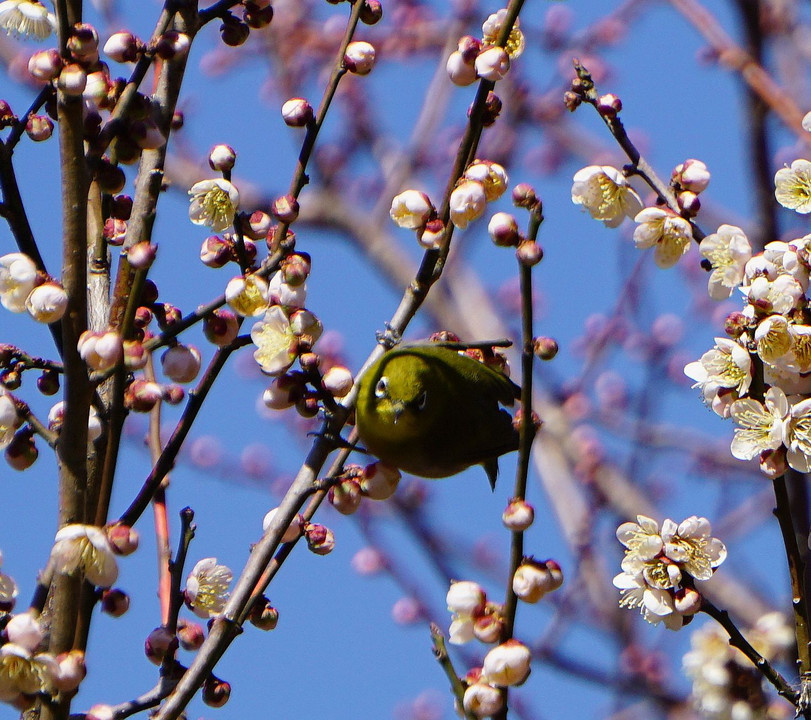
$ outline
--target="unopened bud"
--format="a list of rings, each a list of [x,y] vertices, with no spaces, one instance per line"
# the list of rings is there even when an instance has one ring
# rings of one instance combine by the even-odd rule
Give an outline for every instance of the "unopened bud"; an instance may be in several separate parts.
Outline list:
[[[6,461],[11,468],[20,471],[28,470],[36,461],[38,457],[38,450],[34,441],[33,434],[29,431],[20,430],[14,436],[5,449],[4,455]]]
[[[253,29],[260,29],[268,26],[271,22],[274,14],[273,7],[265,0],[258,2],[247,0],[244,5],[243,19],[248,26]]]
[[[202,626],[196,622],[183,619],[179,619],[177,633],[180,646],[185,650],[194,652],[199,649],[203,644],[205,637]]]
[[[488,231],[492,240],[497,246],[504,247],[517,247],[521,238],[516,220],[511,214],[504,212],[498,212],[492,216],[488,225]]]
[[[80,65],[76,63],[72,63],[65,66],[60,72],[57,83],[58,88],[66,95],[72,97],[78,97],[82,95],[87,85],[87,74],[85,69]]]
[[[155,48],[156,54],[164,60],[170,60],[174,58],[182,58],[188,53],[190,45],[190,39],[188,35],[175,31],[171,30],[164,33],[159,39]]]
[[[393,495],[397,488],[401,477],[400,471],[393,467],[386,465],[381,462],[376,462],[366,466],[363,471],[363,475],[361,481],[361,489],[364,495],[374,500],[383,500],[387,499]]]
[[[531,210],[535,209],[540,202],[533,187],[527,183],[518,183],[513,189],[512,194],[512,198],[514,206]]]
[[[129,597],[123,590],[116,588],[103,590],[101,601],[101,611],[113,617],[121,617],[128,611],[130,603]]]
[[[167,653],[176,641],[174,636],[163,626],[159,626],[152,631],[148,636],[145,642],[145,653],[150,662],[156,665],[160,665]]]
[[[677,200],[679,207],[686,216],[695,217],[698,213],[700,211],[701,205],[700,199],[696,193],[689,191],[683,191],[677,194]]]
[[[330,529],[323,525],[315,523],[308,523],[305,528],[304,532],[308,547],[313,553],[320,555],[325,555],[330,553],[334,549],[335,543],[334,534]]]
[[[314,118],[314,112],[312,107],[305,99],[299,98],[293,98],[286,101],[281,108],[281,113],[285,123],[291,127],[303,127],[313,122]]]
[[[155,260],[157,252],[157,245],[152,244],[147,241],[142,241],[134,244],[127,252],[127,258],[130,266],[136,269],[143,270],[148,269]]]
[[[63,61],[57,49],[51,47],[51,49],[40,51],[33,54],[28,61],[28,69],[30,74],[36,79],[45,82],[47,82],[58,77],[63,66]]]
[[[124,556],[132,554],[137,548],[139,544],[139,537],[138,532],[133,528],[121,523],[117,523],[106,528],[106,533],[111,546],[113,550],[116,554]]]
[[[239,21],[234,16],[226,16],[225,20],[220,26],[220,33],[222,41],[227,45],[231,47],[238,47],[246,42],[250,34],[250,28],[246,23]]]
[[[506,528],[514,532],[522,532],[528,529],[534,521],[534,507],[521,498],[515,498],[510,501],[502,516],[502,521]]]
[[[203,327],[204,333],[206,337],[210,342],[219,347],[223,347],[232,343],[236,338],[239,332],[239,322],[236,314],[229,310],[220,308],[214,311],[204,318]]]
[[[336,365],[332,367],[324,374],[322,379],[324,387],[336,398],[343,398],[350,392],[353,386],[354,382],[351,372],[345,367]]]
[[[526,240],[519,244],[516,250],[516,257],[523,266],[531,267],[539,263],[543,257],[543,251],[541,247],[536,241]]]
[[[222,144],[218,144],[210,151],[208,161],[211,169],[220,172],[229,171],[235,166],[236,158],[236,153],[233,148],[228,145]]]
[[[299,210],[299,202],[291,195],[285,195],[277,198],[273,203],[271,209],[271,213],[278,221],[288,224],[293,223],[298,218]]]
[[[280,267],[281,273],[281,279],[284,284],[294,287],[302,285],[309,276],[311,269],[311,258],[309,254],[305,253],[293,253],[286,256],[282,259]]]
[[[603,117],[614,118],[622,110],[622,103],[619,97],[613,94],[609,93],[599,97],[595,106],[598,111]]]
[[[383,15],[382,5],[379,0],[363,0],[363,5],[360,12],[359,18],[365,25],[374,25],[382,19]]]
[[[143,50],[143,45],[140,40],[130,32],[122,31],[111,35],[103,47],[103,52],[115,62],[124,63],[136,62]]]
[[[344,64],[349,72],[360,75],[366,75],[370,73],[374,66],[375,62],[375,49],[370,43],[362,41],[352,41],[347,47],[344,59]]]
[[[218,708],[223,706],[228,702],[231,692],[231,685],[227,682],[210,675],[203,684],[202,693],[203,702],[208,706]]]
[[[553,359],[557,354],[559,349],[557,341],[549,337],[536,337],[533,342],[533,350],[535,354],[539,359],[547,361]]]
[[[346,479],[333,486],[330,490],[328,496],[330,502],[336,510],[342,514],[347,515],[353,514],[361,504],[362,496],[360,485],[355,479]]]
[[[28,117],[25,130],[30,139],[36,142],[45,141],[51,137],[53,130],[53,123],[47,116],[41,115],[32,115]]]
[[[739,338],[746,330],[750,321],[741,311],[733,311],[724,319],[724,329],[727,335],[733,338]]]
[[[254,626],[263,631],[271,631],[277,627],[279,616],[278,610],[270,604],[270,600],[267,598],[263,596],[255,602],[251,609],[248,619]]]

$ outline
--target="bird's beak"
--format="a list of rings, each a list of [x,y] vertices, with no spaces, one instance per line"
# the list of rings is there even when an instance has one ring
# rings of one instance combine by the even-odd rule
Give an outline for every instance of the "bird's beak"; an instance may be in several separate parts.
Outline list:
[[[405,407],[404,403],[400,402],[393,403],[394,415],[394,424],[396,425],[400,417],[404,411]]]

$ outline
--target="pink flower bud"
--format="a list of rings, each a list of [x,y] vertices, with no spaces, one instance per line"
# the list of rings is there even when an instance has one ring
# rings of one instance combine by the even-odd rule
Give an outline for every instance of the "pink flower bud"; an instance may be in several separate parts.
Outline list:
[[[63,61],[57,49],[51,47],[51,49],[40,51],[33,54],[28,61],[28,72],[36,79],[45,82],[52,80],[59,76],[63,66]]]
[[[125,556],[134,553],[139,544],[139,533],[133,528],[119,523],[106,527],[107,537],[114,552],[119,555]]]
[[[488,682],[498,686],[509,686],[522,684],[530,674],[531,653],[527,647],[515,639],[511,639],[489,651],[484,660],[482,667],[482,677]]]
[[[65,66],[60,72],[57,83],[58,88],[66,95],[72,97],[77,97],[82,96],[87,84],[87,74],[85,69],[80,64],[72,63]]]
[[[211,168],[216,171],[229,171],[235,166],[236,158],[236,153],[234,149],[228,145],[222,144],[218,144],[210,151],[208,161]]]
[[[347,515],[353,514],[358,508],[362,500],[362,496],[359,483],[353,479],[346,479],[330,488],[328,496],[329,501],[335,509],[342,514]]]
[[[381,572],[386,566],[386,561],[384,556],[378,549],[371,547],[364,547],[356,552],[351,561],[351,565],[354,571],[361,575],[372,575]]]
[[[461,53],[465,62],[471,65],[473,65],[477,56],[479,55],[482,50],[482,44],[479,39],[469,35],[461,37],[457,45],[457,51]]]
[[[57,282],[47,282],[38,286],[31,291],[25,301],[26,308],[33,319],[38,322],[47,324],[55,322],[62,318],[67,308],[68,299],[66,291]]]
[[[311,269],[311,258],[309,254],[300,252],[288,255],[283,258],[280,265],[280,279],[283,283],[292,287],[298,287],[302,285],[309,276]]]
[[[281,113],[285,123],[291,127],[303,127],[313,122],[314,118],[314,112],[312,107],[305,99],[299,98],[293,98],[286,101],[281,108]]]
[[[424,610],[418,600],[412,597],[402,597],[395,602],[392,608],[391,614],[394,622],[400,625],[410,625],[419,622],[424,618],[425,614]]]
[[[362,41],[354,41],[348,44],[344,59],[344,64],[349,72],[360,75],[366,75],[370,73],[374,66],[375,60],[375,49],[370,43]]]
[[[157,54],[164,60],[170,60],[174,58],[182,58],[188,53],[190,46],[190,39],[188,35],[171,30],[165,33],[159,38],[155,49]]]
[[[684,214],[690,217],[695,217],[698,213],[700,211],[701,205],[700,199],[696,193],[689,191],[683,191],[677,194],[678,205]]]
[[[129,370],[139,370],[144,367],[149,359],[149,354],[144,348],[143,344],[137,340],[124,340],[124,366]]]
[[[4,453],[4,457],[9,466],[13,469],[19,471],[23,471],[29,468],[35,463],[38,458],[38,450],[35,444],[33,436],[30,432],[20,431],[13,436],[11,441],[6,447]]]
[[[281,542],[285,543],[294,541],[300,537],[302,533],[302,519],[300,515],[296,515],[293,519],[290,524],[281,537]],[[267,532],[272,522],[274,517],[279,508],[274,508],[267,513],[263,520],[263,531]]]
[[[693,159],[689,159],[678,165],[674,170],[672,174],[672,181],[682,189],[698,194],[704,191],[707,187],[710,181],[711,175],[707,168],[706,164],[699,160]]]
[[[363,494],[373,500],[383,500],[387,499],[393,495],[397,488],[401,477],[400,470],[380,462],[376,462],[366,466],[363,471],[363,475],[360,483]]]
[[[468,86],[477,81],[478,77],[473,60],[467,60],[464,54],[458,50],[451,53],[446,64],[446,69],[451,82],[456,85],[462,87]]]
[[[512,499],[509,503],[502,516],[503,523],[506,528],[514,532],[521,532],[526,530],[531,526],[534,521],[534,509],[532,505],[521,499]]]
[[[468,616],[472,617],[482,613],[485,607],[486,601],[486,595],[484,589],[477,583],[470,581],[459,581],[452,582],[446,596],[446,603],[449,611],[458,615]]]
[[[494,82],[500,80],[506,75],[510,68],[510,61],[509,56],[503,48],[494,46],[486,49],[477,56],[475,62],[475,70],[479,77]]]
[[[330,553],[334,549],[335,543],[334,533],[324,525],[313,523],[308,523],[304,530],[305,537],[309,548],[313,553],[320,555],[325,555]]]
[[[123,590],[116,588],[112,588],[103,591],[101,601],[101,611],[113,617],[121,617],[128,611],[130,603],[129,597]]]
[[[208,706],[218,708],[224,706],[230,698],[231,690],[231,685],[227,682],[219,679],[210,674],[204,683],[202,690],[202,698],[204,703]]]
[[[140,379],[135,379],[126,390],[125,395],[125,406],[136,412],[150,412],[154,407],[163,397],[162,388],[157,383]]]
[[[534,339],[533,348],[534,353],[539,359],[547,361],[552,359],[557,355],[559,347],[557,341],[549,337],[538,337]]]
[[[519,244],[516,250],[516,257],[521,264],[528,267],[531,267],[539,263],[543,258],[543,251],[541,245],[534,241],[526,240]]]
[[[106,219],[103,228],[103,237],[109,245],[118,246],[122,246],[126,238],[127,228],[127,222],[123,220],[111,217]]]
[[[603,117],[614,118],[622,110],[622,103],[620,98],[614,94],[608,93],[599,97],[596,106],[596,108]]]
[[[247,227],[242,226],[244,234],[254,240],[262,240],[266,238],[273,224],[273,221],[270,215],[260,210],[256,210],[250,216],[248,220]],[[255,245],[254,247],[254,255],[255,253]]]
[[[191,383],[197,376],[201,367],[201,356],[198,350],[193,346],[187,346],[179,343],[166,351],[161,358],[162,368],[165,375],[173,381],[179,383]]]
[[[115,62],[124,63],[135,62],[143,51],[143,44],[138,38],[128,31],[122,31],[112,35],[107,41],[103,48],[103,52]]]
[[[288,224],[293,223],[298,218],[299,210],[299,202],[291,195],[285,195],[277,198],[273,203],[271,209],[271,213],[278,221]]]
[[[45,141],[51,137],[53,130],[53,123],[47,116],[41,115],[29,115],[26,125],[26,133],[33,141],[38,142]]]
[[[437,218],[433,218],[426,223],[425,226],[417,231],[417,238],[421,246],[427,249],[438,249],[445,234],[445,226],[441,219]]]
[[[231,245],[218,235],[213,235],[208,237],[204,240],[200,250],[200,259],[207,267],[218,268],[225,266],[232,259],[231,249]]]
[[[148,269],[155,260],[157,252],[157,245],[152,244],[147,241],[142,241],[134,244],[127,252],[127,258],[131,267],[141,270]]]
[[[86,64],[92,64],[98,60],[98,52],[99,40],[97,32],[92,25],[85,23],[74,25],[70,36],[67,41],[67,47],[73,58]]]
[[[516,220],[511,214],[504,212],[499,212],[492,216],[488,225],[488,232],[495,245],[502,247],[516,247],[521,239]]]
[[[363,5],[360,12],[359,18],[365,25],[374,25],[382,19],[383,15],[382,5],[379,0],[363,0]]]
[[[702,597],[696,590],[689,588],[680,588],[675,592],[674,602],[674,606],[677,612],[683,615],[688,616],[694,615],[701,609],[702,603]]]
[[[354,382],[351,372],[345,367],[336,365],[330,368],[323,376],[323,383],[325,388],[336,398],[343,398],[349,393],[353,386]]]
[[[86,675],[86,669],[84,657],[84,653],[80,650],[72,650],[58,655],[57,654],[56,660],[58,667],[58,673],[54,679],[54,686],[61,692],[71,692],[77,689]]]
[[[178,385],[168,385],[162,389],[162,396],[164,401],[171,405],[177,405],[181,403],[185,396],[185,391]]]
[[[10,642],[20,646],[32,653],[35,653],[44,638],[44,632],[39,621],[34,615],[29,612],[25,612],[14,615],[7,624],[4,631]]]
[[[196,651],[201,647],[205,639],[205,637],[202,626],[196,622],[183,619],[178,620],[178,638],[180,645],[184,650],[191,651]]]
[[[270,602],[267,598],[263,597],[252,606],[248,619],[252,625],[263,631],[271,631],[277,627],[279,616],[278,610],[270,604]]]
[[[477,718],[485,718],[494,716],[503,708],[503,701],[501,693],[497,688],[484,682],[476,682],[469,685],[465,690],[463,698],[463,706],[466,713],[472,714]]]
[[[219,347],[223,347],[229,345],[237,337],[239,330],[239,325],[237,317],[234,313],[229,310],[220,308],[205,317],[203,327],[207,339],[215,345]]]
[[[525,559],[515,572],[512,581],[512,588],[518,598],[528,603],[537,603],[546,593],[558,588],[562,582],[562,574],[558,565],[553,572],[543,564],[531,560]]]
[[[474,616],[473,621],[473,631],[476,638],[480,641],[488,644],[497,642],[500,638],[504,625],[504,623],[500,613],[494,612],[485,612],[484,614]]]
[[[156,665],[160,665],[164,657],[176,641],[174,636],[163,626],[159,626],[152,631],[148,636],[145,642],[145,653],[150,662]]]

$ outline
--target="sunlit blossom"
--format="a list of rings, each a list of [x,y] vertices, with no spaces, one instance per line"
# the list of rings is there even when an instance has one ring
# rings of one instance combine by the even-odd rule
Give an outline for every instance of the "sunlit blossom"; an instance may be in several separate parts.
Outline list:
[[[633,574],[624,572],[617,575],[613,580],[613,585],[620,590],[621,598],[619,603],[620,607],[631,609],[638,609],[645,620],[653,625],[663,622],[668,629],[677,630],[683,626],[684,621],[682,616],[676,611],[674,597],[668,590],[652,587],[642,573]]]
[[[745,289],[750,304],[755,312],[785,314],[794,308],[803,295],[802,287],[792,275],[786,274],[780,274],[772,282],[763,276],[754,278],[748,288]]]
[[[480,182],[484,189],[487,202],[491,202],[496,200],[506,191],[509,181],[508,176],[504,168],[496,162],[476,160],[465,170],[464,177],[470,180],[474,180]]]
[[[802,473],[811,472],[811,399],[807,399],[791,406],[790,416],[785,427],[785,436],[784,441],[787,448],[787,460],[790,467]]]
[[[426,194],[412,189],[402,192],[393,198],[389,214],[394,223],[400,227],[410,229],[417,229],[424,226],[434,211],[434,207]]]
[[[692,231],[689,222],[667,209],[658,207],[647,207],[633,218],[638,225],[634,231],[633,238],[636,246],[641,249],[654,248],[654,259],[657,265],[662,268],[672,267],[689,250],[692,239]]]
[[[797,159],[791,164],[790,168],[786,167],[779,169],[775,175],[775,197],[782,206],[802,214],[808,214],[811,210],[811,162],[804,159]]]
[[[728,298],[737,286],[741,284],[743,280],[745,267],[752,255],[751,245],[745,234],[740,228],[730,225],[721,225],[715,233],[706,236],[700,243],[699,248],[701,255],[710,262],[712,269],[708,283],[709,296],[715,300],[722,300]]]
[[[465,179],[452,191],[449,202],[451,220],[456,227],[463,229],[472,221],[478,218],[483,214],[486,204],[486,192],[481,182]]]
[[[0,450],[5,449],[11,442],[17,429],[21,423],[15,404],[11,397],[0,387]]]
[[[100,587],[110,587],[115,581],[118,575],[116,557],[105,532],[100,528],[94,526],[79,524],[71,524],[60,529],[56,535],[50,558],[56,573],[71,575],[82,571],[89,582]]]
[[[725,560],[727,553],[725,545],[717,538],[712,537],[710,523],[706,518],[693,515],[678,524],[669,519],[663,521],[661,533],[664,557],[676,564],[696,580],[708,580],[712,575],[714,570]]]
[[[582,206],[595,219],[603,221],[606,226],[614,228],[620,225],[626,217],[635,218],[643,208],[642,202],[620,171],[610,166],[588,166],[580,170],[574,175],[571,194],[573,203]]]
[[[280,306],[274,304],[266,312],[263,320],[254,324],[251,330],[251,339],[258,349],[254,351],[254,358],[264,372],[269,375],[279,375],[285,372],[293,363],[297,357],[298,341],[290,323],[288,316]]]
[[[254,274],[239,276],[231,279],[225,287],[225,298],[227,303],[236,313],[245,317],[262,315],[268,309],[269,286],[265,279]]]
[[[789,323],[783,315],[770,315],[758,324],[754,337],[758,355],[765,363],[773,363],[779,358],[790,351],[792,344],[792,335],[789,329]]]
[[[748,391],[752,378],[751,359],[747,350],[730,338],[715,338],[716,345],[702,356],[700,360],[688,364],[684,369],[685,374],[696,382],[693,387],[700,387],[705,402],[712,407],[720,390],[727,389],[734,391],[739,398]]]
[[[731,416],[739,426],[735,431],[731,447],[732,455],[738,459],[749,460],[768,450],[774,450],[782,445],[785,421],[789,413],[789,405],[784,392],[780,388],[772,387],[766,394],[764,404],[752,398],[738,399],[730,408]]]
[[[53,657],[44,653],[34,655],[24,647],[9,641],[0,647],[0,701],[12,703],[20,699],[20,695],[34,695],[40,692],[48,692],[52,689],[53,681],[58,672],[58,665]]]
[[[482,25],[483,41],[485,45],[495,45],[497,41],[507,15],[507,9],[503,8],[498,11],[488,16]],[[516,17],[506,43],[505,48],[511,60],[518,58],[523,53],[525,46],[524,36],[520,28],[520,23],[518,18]]]
[[[193,224],[209,226],[216,232],[223,231],[232,225],[235,214],[239,207],[239,194],[237,188],[229,181],[219,178],[197,182],[189,190],[190,199],[189,216]]]
[[[499,686],[521,685],[527,678],[530,672],[531,652],[526,645],[514,639],[510,639],[489,651],[482,662],[482,679],[489,683]]]
[[[49,12],[45,6],[36,0],[4,0],[0,5],[0,29],[4,30],[7,35],[13,35],[23,38],[32,38],[38,40],[43,40],[49,37],[56,29],[56,22],[54,14]]]
[[[12,312],[20,313],[26,310],[26,299],[36,285],[37,275],[37,269],[35,263],[26,255],[22,253],[11,253],[0,257],[0,304]]]
[[[233,577],[231,570],[227,567],[217,563],[216,558],[205,558],[196,564],[187,578],[185,593],[186,603],[198,617],[206,618],[214,616],[222,612],[229,595],[228,589]]]

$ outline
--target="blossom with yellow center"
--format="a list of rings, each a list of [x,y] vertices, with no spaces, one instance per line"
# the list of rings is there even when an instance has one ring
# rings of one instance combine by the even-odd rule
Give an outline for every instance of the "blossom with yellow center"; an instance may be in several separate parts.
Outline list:
[[[220,613],[224,609],[229,593],[228,589],[233,577],[231,570],[225,566],[218,564],[216,558],[205,558],[197,563],[187,578],[185,593],[185,601],[195,614],[204,618],[212,617]]]
[[[257,349],[254,353],[254,357],[264,373],[271,375],[281,375],[292,365],[297,356],[298,340],[287,315],[281,306],[275,305],[268,309],[263,320],[254,324],[251,330],[251,338]]]
[[[198,182],[189,189],[190,199],[189,218],[194,224],[209,226],[216,232],[220,232],[231,226],[233,222],[235,214],[239,207],[239,194],[237,189],[231,182],[218,178]]]
[[[602,221],[609,227],[618,227],[626,217],[634,218],[643,208],[642,202],[620,171],[610,166],[588,166],[580,170],[574,175],[571,195],[573,203],[581,206],[590,213],[593,218]]]
[[[773,363],[779,358],[789,352],[792,346],[792,337],[788,320],[783,315],[770,315],[759,323],[754,336],[758,355],[765,363]]]
[[[708,283],[709,296],[715,300],[722,300],[728,298],[736,287],[742,283],[746,264],[752,256],[752,251],[750,243],[744,232],[740,228],[730,225],[721,225],[715,233],[708,235],[701,241],[699,248],[701,255],[709,261],[712,269]]]
[[[802,214],[808,214],[811,210],[811,162],[804,159],[796,159],[789,168],[785,167],[777,171],[775,175],[775,197],[782,206]]]
[[[771,387],[765,397],[765,405],[751,398],[740,399],[733,403],[730,409],[731,415],[739,427],[735,429],[731,449],[732,455],[738,459],[749,460],[767,450],[775,450],[783,444],[784,427],[789,414],[789,405],[785,394],[780,388]]]
[[[82,571],[89,582],[99,587],[108,588],[114,583],[118,575],[117,563],[114,552],[105,532],[100,528],[94,526],[79,524],[70,524],[60,529],[56,535],[54,545],[51,551],[50,560],[56,573],[70,575]]]
[[[507,9],[503,8],[489,16],[482,25],[483,39],[483,45],[494,45],[496,44],[507,14]],[[525,46],[525,41],[523,33],[520,29],[520,23],[518,18],[516,18],[507,40],[505,48],[511,60],[518,58],[523,53]]]
[[[689,222],[666,208],[650,207],[642,210],[633,218],[638,225],[634,232],[633,237],[636,247],[642,249],[654,247],[654,259],[657,265],[662,268],[669,268],[676,264],[681,256],[688,252],[692,239],[692,230]]]
[[[4,0],[0,5],[0,29],[5,30],[7,35],[14,35],[21,38],[33,38],[37,40],[43,40],[49,37],[54,31],[56,27],[55,14],[48,12],[46,7],[36,0]]]
[[[269,286],[266,280],[254,274],[232,278],[228,283],[225,290],[225,298],[227,303],[235,312],[244,317],[257,316],[265,312],[268,307]]]

